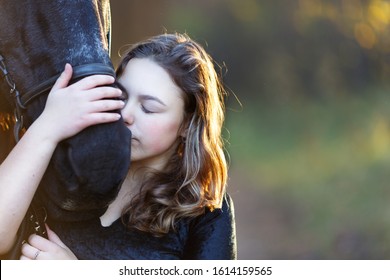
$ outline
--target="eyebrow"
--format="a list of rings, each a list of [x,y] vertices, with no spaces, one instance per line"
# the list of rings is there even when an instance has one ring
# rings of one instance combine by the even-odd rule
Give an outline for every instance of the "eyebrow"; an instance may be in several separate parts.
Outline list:
[[[142,100],[150,100],[155,101],[159,103],[164,106],[167,106],[163,101],[158,98],[157,97],[145,94],[143,94],[139,96]]]
[[[156,97],[151,95],[145,94],[143,94],[139,97],[143,100],[150,100],[155,101],[159,103],[164,106],[167,106],[163,101]],[[126,98],[128,98],[128,93],[124,86],[118,81],[116,81],[116,84],[121,91],[125,94]]]

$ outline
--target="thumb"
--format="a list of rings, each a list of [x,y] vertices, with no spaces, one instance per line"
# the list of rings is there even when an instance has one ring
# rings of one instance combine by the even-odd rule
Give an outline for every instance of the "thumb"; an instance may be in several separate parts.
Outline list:
[[[67,248],[67,247],[61,240],[55,232],[51,230],[47,224],[45,224],[46,226],[46,228],[48,236],[48,240],[49,240],[62,247]]]
[[[53,88],[51,89],[55,90],[66,87],[71,79],[73,71],[72,66],[68,63],[66,63],[64,70],[58,78],[53,86]]]

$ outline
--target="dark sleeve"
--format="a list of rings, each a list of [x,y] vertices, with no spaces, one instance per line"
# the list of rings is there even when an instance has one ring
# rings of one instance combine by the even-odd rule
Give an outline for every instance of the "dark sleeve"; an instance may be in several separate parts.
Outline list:
[[[184,255],[184,259],[199,260],[224,260],[235,259],[237,258],[235,221],[234,212],[234,207],[233,202],[229,195],[225,195],[223,202],[222,208],[211,211],[207,210],[205,214],[193,220],[190,225],[189,235]]]

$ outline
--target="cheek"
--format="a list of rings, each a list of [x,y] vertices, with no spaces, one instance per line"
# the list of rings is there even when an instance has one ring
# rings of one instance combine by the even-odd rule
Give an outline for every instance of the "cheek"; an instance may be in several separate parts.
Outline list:
[[[143,127],[148,131],[145,131],[144,136],[148,138],[142,140],[147,141],[143,143],[148,143],[149,148],[155,152],[159,152],[167,149],[171,147],[176,140],[178,136],[178,130],[181,124],[177,122],[171,122],[169,123],[152,123],[147,127]]]

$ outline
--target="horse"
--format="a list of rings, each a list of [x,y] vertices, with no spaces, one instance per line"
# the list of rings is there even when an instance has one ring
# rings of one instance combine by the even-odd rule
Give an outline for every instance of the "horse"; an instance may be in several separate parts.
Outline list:
[[[48,94],[55,81],[62,71],[66,63],[70,63],[74,68],[72,82],[92,74],[105,74],[115,77],[115,73],[110,57],[110,43],[111,17],[109,0],[0,0],[0,75],[4,76],[0,81],[0,111],[4,115],[15,115],[15,135],[17,139],[21,127],[27,129],[43,111]],[[59,143],[54,153],[37,191],[36,196],[45,208],[49,218],[66,221],[81,221],[102,215],[110,202],[115,198],[128,171],[130,160],[131,133],[126,127],[122,119],[112,123],[96,125],[88,128],[76,135]]]

